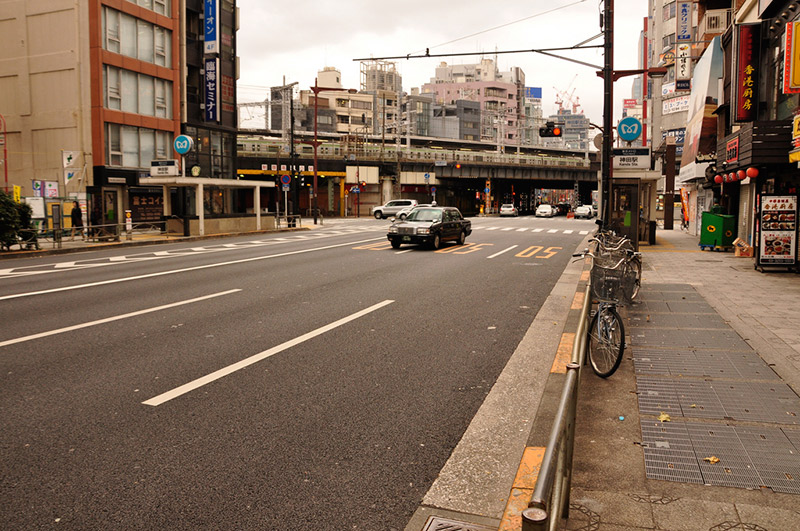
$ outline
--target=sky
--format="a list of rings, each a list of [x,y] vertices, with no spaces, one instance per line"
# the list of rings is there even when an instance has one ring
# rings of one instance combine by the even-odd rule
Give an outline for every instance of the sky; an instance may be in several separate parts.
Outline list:
[[[599,22],[603,4],[598,0],[553,0],[490,2],[486,0],[406,0],[400,3],[381,0],[294,0],[283,2],[259,0],[236,0],[240,11],[237,50],[240,60],[240,77],[237,83],[239,103],[262,101],[267,98],[269,87],[295,82],[304,90],[312,86],[318,71],[329,65],[341,71],[343,86],[358,89],[360,81],[358,58],[379,58],[424,53],[426,49],[435,54],[476,52],[474,56],[397,60],[397,68],[402,76],[405,93],[428,82],[441,61],[451,64],[477,64],[482,56],[494,58],[494,52],[575,46],[601,33]],[[528,51],[524,53],[498,54],[497,59],[501,72],[518,66],[525,72],[526,86],[543,88],[542,104],[545,117],[557,111],[556,97],[572,99],[594,124],[602,125],[603,82],[594,68]],[[614,23],[614,70],[638,69],[637,45],[647,12],[647,0],[616,0]],[[602,48],[587,50],[572,50],[554,53],[601,67],[603,63]],[[632,77],[619,79],[614,86],[614,120],[621,116],[622,98],[631,98]],[[603,45],[600,36],[587,45]]]

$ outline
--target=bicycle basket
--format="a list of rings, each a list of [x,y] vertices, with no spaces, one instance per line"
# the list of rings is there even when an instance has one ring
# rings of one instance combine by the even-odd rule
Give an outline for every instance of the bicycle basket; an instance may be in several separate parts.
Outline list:
[[[591,272],[591,287],[594,298],[602,302],[608,302],[619,303],[625,299],[622,285],[624,272],[622,267],[612,267],[616,264],[599,260],[595,260]]]

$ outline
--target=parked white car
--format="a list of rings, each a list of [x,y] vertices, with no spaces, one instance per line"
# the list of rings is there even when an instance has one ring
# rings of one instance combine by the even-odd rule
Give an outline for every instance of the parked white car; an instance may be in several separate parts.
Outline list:
[[[542,204],[537,207],[535,214],[536,217],[552,217],[556,216],[557,212],[556,207],[548,204]]]
[[[594,213],[592,207],[588,205],[583,205],[575,208],[574,213],[574,218],[578,219],[579,218],[584,218],[589,219],[594,216]]]
[[[405,220],[408,214],[413,210],[420,207],[424,207],[437,206],[430,204],[416,204],[416,205],[404,208],[397,213],[394,217],[401,220]]]

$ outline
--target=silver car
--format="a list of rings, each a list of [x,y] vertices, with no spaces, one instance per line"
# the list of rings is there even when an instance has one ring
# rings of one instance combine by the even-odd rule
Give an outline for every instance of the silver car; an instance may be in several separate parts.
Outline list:
[[[424,207],[437,206],[430,204],[418,204],[418,205],[407,207],[399,211],[395,217],[400,220],[404,220],[410,212],[416,208]]]
[[[398,199],[389,201],[385,204],[374,207],[371,210],[371,214],[377,219],[381,219],[397,215],[400,211],[406,208],[412,208],[418,204],[417,200],[409,199]]]

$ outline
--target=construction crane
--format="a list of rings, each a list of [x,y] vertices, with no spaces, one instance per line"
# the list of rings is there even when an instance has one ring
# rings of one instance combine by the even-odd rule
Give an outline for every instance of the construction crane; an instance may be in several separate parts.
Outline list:
[[[574,83],[577,77],[577,73],[569,84],[566,90],[562,91],[555,87],[553,87],[556,92],[555,102],[558,106],[560,114],[566,107],[565,104],[571,105],[573,114],[577,114],[579,106],[579,97],[574,95],[576,88],[570,89]]]

